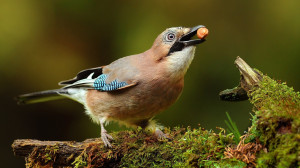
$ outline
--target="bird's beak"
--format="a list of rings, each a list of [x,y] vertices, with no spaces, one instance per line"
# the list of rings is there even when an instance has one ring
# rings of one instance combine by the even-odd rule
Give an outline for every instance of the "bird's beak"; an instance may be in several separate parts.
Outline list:
[[[177,41],[176,41],[170,49],[168,55],[168,56],[172,53],[177,51],[181,51],[184,48],[190,46],[199,44],[205,41],[205,39],[204,38],[200,39],[192,39],[193,36],[197,34],[197,30],[200,28],[204,28],[206,26],[200,25],[193,27],[186,33]]]
[[[179,39],[178,43],[181,43],[185,45],[183,46],[189,46],[199,44],[205,41],[205,39],[204,38],[200,39],[192,39],[194,40],[190,39],[195,35],[197,34],[197,30],[200,28],[204,28],[206,26],[200,25],[190,28],[190,31],[184,35]]]

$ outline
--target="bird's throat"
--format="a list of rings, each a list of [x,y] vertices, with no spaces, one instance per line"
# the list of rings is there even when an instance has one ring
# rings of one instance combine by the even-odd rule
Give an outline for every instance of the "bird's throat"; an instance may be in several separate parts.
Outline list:
[[[176,52],[171,55],[167,57],[167,71],[169,71],[170,72],[172,77],[175,78],[181,78],[184,76],[188,69],[194,57],[195,49],[194,45],[183,49],[182,51]]]

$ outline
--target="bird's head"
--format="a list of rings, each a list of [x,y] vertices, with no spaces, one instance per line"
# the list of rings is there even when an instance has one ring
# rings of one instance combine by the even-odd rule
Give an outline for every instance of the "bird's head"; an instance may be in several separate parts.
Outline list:
[[[199,25],[191,28],[177,27],[168,28],[157,37],[153,44],[152,48],[150,49],[152,53],[151,55],[155,61],[165,63],[169,68],[169,69],[175,73],[177,72],[181,72],[185,73],[189,66],[194,56],[195,48],[196,45],[202,43],[206,39],[202,38],[191,39],[197,34],[198,29],[206,27],[202,25]]]
[[[205,39],[192,39],[193,36],[197,34],[197,30],[201,28],[204,28],[206,26],[200,25],[191,28],[177,27],[168,28],[157,37],[153,44],[152,49],[156,51],[157,55],[160,59],[164,59],[161,57],[165,57],[173,55],[173,54],[182,52],[185,48],[190,48],[205,41]]]

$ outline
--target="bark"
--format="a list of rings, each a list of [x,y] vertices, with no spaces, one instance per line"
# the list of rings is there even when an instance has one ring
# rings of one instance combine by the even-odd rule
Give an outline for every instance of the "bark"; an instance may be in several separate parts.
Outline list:
[[[100,141],[100,139],[88,139],[82,142],[66,141],[43,141],[31,139],[18,139],[13,142],[12,146],[14,154],[17,156],[25,157],[26,158],[33,157],[33,155],[35,155],[34,157],[40,157],[40,159],[44,161],[42,161],[42,165],[46,165],[50,160],[52,165],[65,166],[71,166],[77,156],[78,157],[88,146],[97,144],[102,145]],[[43,158],[44,154],[48,154],[48,158]],[[50,159],[51,156],[51,161]]]
[[[258,72],[250,67],[244,60],[239,57],[238,56],[234,63],[240,72],[240,82],[238,86],[232,89],[227,89],[221,92],[220,93],[219,95],[221,100],[226,101],[239,101],[248,100],[249,98],[247,93],[252,89],[251,88],[255,86],[261,81],[262,77]]]

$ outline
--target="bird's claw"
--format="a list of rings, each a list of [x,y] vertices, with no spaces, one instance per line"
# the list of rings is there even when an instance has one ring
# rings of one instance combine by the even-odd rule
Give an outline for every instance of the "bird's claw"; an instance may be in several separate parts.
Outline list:
[[[102,131],[101,132],[101,138],[104,144],[104,146],[111,148],[112,146],[110,142],[109,141],[109,140],[113,140],[113,137],[106,132],[106,130]]]

